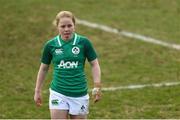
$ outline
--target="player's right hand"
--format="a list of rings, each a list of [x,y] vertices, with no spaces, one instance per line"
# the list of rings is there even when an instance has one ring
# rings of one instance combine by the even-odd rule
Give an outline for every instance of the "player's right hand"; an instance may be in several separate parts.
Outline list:
[[[42,107],[42,100],[41,93],[39,92],[35,92],[34,97],[34,99],[36,106],[40,107],[41,105]]]

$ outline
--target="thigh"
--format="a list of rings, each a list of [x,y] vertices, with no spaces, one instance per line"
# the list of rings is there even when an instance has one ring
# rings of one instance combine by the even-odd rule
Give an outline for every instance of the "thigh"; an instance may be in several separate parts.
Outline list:
[[[62,110],[54,109],[50,109],[51,119],[68,119],[68,110]]]
[[[52,90],[50,90],[49,103],[50,115],[51,113],[51,119],[68,119],[68,116],[69,108],[66,100],[63,96],[56,92]]]
[[[53,109],[64,110],[69,110],[69,107],[67,101],[63,96],[58,93],[54,92],[55,91],[50,90],[49,103],[49,109]]]
[[[89,112],[89,96],[87,96],[89,95],[78,98],[74,98],[68,99],[69,109],[69,114],[73,117],[84,117],[82,118],[86,117]]]
[[[87,115],[70,115],[70,119],[87,119]]]

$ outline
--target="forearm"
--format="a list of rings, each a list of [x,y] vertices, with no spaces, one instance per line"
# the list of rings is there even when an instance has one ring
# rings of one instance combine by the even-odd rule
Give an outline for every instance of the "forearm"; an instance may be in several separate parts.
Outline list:
[[[101,88],[101,72],[100,67],[98,61],[95,61],[92,65],[92,73],[94,84],[94,88]]]
[[[41,65],[39,70],[38,73],[37,77],[35,90],[36,92],[40,92],[42,88],[43,84],[43,82],[45,79],[46,75],[48,71],[48,66],[44,65]]]
[[[97,59],[95,59],[95,60],[91,62],[92,69],[92,73],[94,84],[94,88],[92,90],[92,96],[93,94],[94,102],[95,102],[99,101],[101,98],[101,72],[99,64]]]

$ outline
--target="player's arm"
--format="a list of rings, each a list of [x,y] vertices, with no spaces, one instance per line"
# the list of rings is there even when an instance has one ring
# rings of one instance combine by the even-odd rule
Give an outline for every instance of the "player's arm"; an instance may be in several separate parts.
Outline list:
[[[92,67],[92,73],[94,84],[94,88],[92,92],[93,93],[94,101],[95,102],[99,101],[101,97],[101,90],[100,92],[101,88],[101,72],[99,64],[98,59],[96,59],[90,62],[90,63]]]
[[[45,77],[49,68],[49,65],[42,63],[41,63],[38,73],[36,83],[35,92],[34,96],[34,100],[37,106],[41,106],[42,102],[41,94],[41,90],[43,85],[43,81],[45,80]]]

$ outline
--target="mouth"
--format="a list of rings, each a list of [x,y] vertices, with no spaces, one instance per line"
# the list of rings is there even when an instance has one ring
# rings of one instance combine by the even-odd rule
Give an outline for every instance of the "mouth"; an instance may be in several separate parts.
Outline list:
[[[72,35],[69,33],[64,33],[65,37],[66,36]]]
[[[66,39],[70,39],[71,35],[71,33],[64,33],[63,35],[64,37],[62,38]]]

